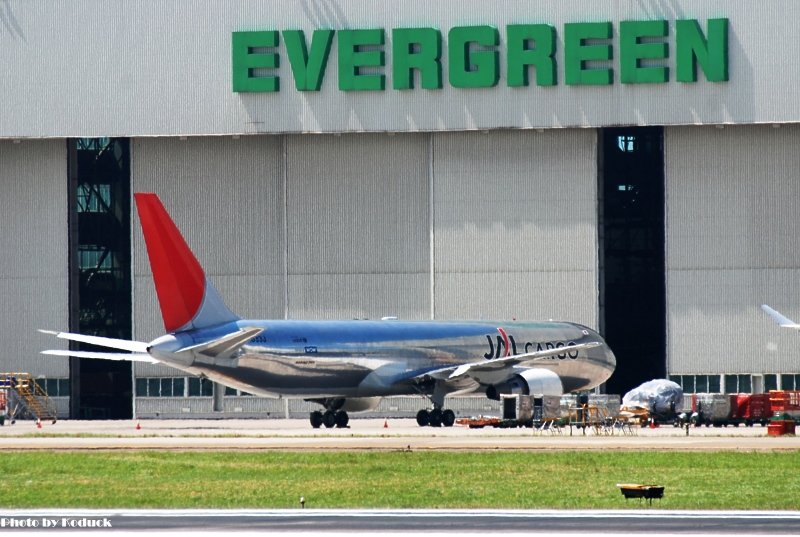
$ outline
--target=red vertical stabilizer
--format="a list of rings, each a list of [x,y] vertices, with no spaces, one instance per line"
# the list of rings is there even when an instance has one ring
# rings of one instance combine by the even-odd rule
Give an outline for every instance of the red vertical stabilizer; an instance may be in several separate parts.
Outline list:
[[[173,332],[205,327],[239,319],[228,310],[206,277],[202,268],[156,194],[150,193],[136,193],[134,195],[141,223],[166,332]]]

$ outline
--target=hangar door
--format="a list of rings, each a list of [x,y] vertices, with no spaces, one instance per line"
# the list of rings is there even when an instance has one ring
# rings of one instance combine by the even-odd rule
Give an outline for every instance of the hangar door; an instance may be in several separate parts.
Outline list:
[[[601,132],[598,162],[601,268],[600,272],[601,330],[617,359],[617,369],[607,384],[607,393],[623,394],[642,383],[666,375],[665,274],[665,246],[663,129],[659,127],[605,129]]]
[[[69,168],[70,304],[70,331],[112,338],[131,339],[130,214],[130,156],[128,139],[85,138],[68,141]],[[131,362],[70,358],[70,417],[78,419],[132,419],[132,377]],[[81,345],[80,350],[108,351],[102,348]]]

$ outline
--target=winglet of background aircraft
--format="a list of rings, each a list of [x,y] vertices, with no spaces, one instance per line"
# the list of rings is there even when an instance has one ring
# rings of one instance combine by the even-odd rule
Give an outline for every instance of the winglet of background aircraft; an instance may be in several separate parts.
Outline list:
[[[766,313],[778,324],[783,328],[788,328],[798,330],[800,330],[800,324],[797,323],[786,317],[777,311],[765,304],[761,306],[762,310]]]

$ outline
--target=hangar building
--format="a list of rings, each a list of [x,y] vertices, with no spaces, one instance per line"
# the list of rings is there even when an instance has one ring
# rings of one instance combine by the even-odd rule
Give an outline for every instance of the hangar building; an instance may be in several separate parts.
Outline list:
[[[762,302],[800,319],[799,183],[800,100],[793,90],[800,77],[800,41],[793,38],[800,3],[778,0],[753,8],[745,0],[687,0],[592,3],[579,0],[395,2],[352,0],[298,1],[125,0],[1,1],[0,233],[0,371],[30,371],[58,401],[62,414],[93,419],[187,412],[262,411],[270,402],[219,389],[160,366],[52,358],[38,353],[63,343],[36,331],[37,327],[149,341],[163,332],[142,238],[131,204],[132,191],[157,191],[233,311],[254,318],[561,319],[598,327],[617,354],[619,368],[605,388],[621,394],[640,382],[669,375],[690,391],[760,391],[776,387],[800,388],[800,339],[776,326],[758,309]]]

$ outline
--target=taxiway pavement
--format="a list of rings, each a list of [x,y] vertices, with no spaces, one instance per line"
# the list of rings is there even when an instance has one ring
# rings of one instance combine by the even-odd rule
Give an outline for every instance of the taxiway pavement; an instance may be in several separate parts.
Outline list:
[[[421,428],[411,419],[353,419],[347,429],[312,429],[306,420],[248,419],[229,419],[87,421],[67,420],[40,425],[27,421],[0,427],[0,449],[162,449],[309,450],[537,450],[556,449],[597,450],[604,449],[627,450],[657,449],[698,450],[800,450],[800,438],[793,436],[772,437],[767,435],[767,427],[690,428],[687,435],[686,429],[670,427],[636,428],[625,434],[620,429],[604,433],[597,431],[565,428],[557,433],[526,428],[500,429],[495,428],[473,429],[462,426],[447,428]]]

